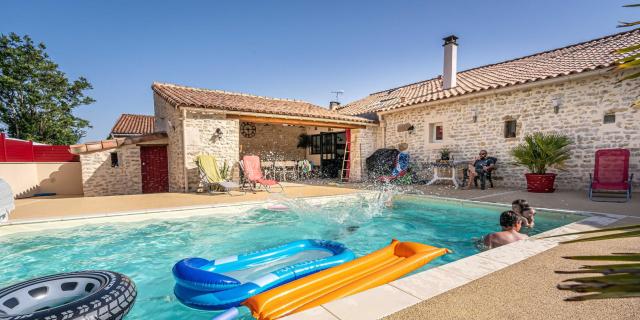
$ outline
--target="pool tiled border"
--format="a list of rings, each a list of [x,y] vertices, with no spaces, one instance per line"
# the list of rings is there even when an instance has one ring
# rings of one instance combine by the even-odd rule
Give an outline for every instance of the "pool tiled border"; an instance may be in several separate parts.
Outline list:
[[[591,230],[609,225],[628,216],[615,214],[539,208],[540,210],[561,213],[584,215],[585,219],[536,235],[528,239],[477,254],[391,282],[387,284],[283,318],[289,320],[355,320],[378,319],[384,317],[485,276],[557,246],[560,242],[576,238],[578,236],[568,236],[546,239],[541,237],[574,232]],[[116,212],[91,215],[32,220],[25,220],[0,224],[0,236],[18,233],[67,228],[93,224],[121,222],[134,222],[155,219],[179,219],[200,216],[231,216],[245,213],[257,207],[263,206],[270,201],[243,202]],[[363,191],[355,194],[328,196],[306,197],[295,198],[314,204],[324,204],[336,199],[345,200],[364,197],[370,199],[377,196],[377,192]],[[412,197],[437,201],[454,202],[460,204],[484,205],[492,207],[509,207],[498,203],[419,195],[403,195],[403,197]]]
[[[278,199],[273,200],[251,201],[192,206],[173,207],[103,213],[81,216],[56,217],[45,219],[39,219],[12,221],[0,224],[0,237],[23,232],[34,232],[53,229],[59,229],[75,227],[93,224],[128,222],[136,222],[154,219],[180,219],[201,216],[214,216],[219,217],[234,216],[248,212],[258,207],[262,207]],[[312,205],[319,205],[338,200],[361,199],[371,199],[377,196],[378,192],[363,191],[351,194],[327,196],[298,197],[290,200],[303,200]]]
[[[328,320],[358,320],[379,319],[458,287],[483,277],[557,246],[560,242],[578,238],[574,235],[543,239],[543,237],[568,233],[592,230],[606,226],[626,217],[625,215],[539,208],[544,211],[582,215],[586,218],[536,235],[528,239],[483,252],[391,282],[387,284],[347,297],[283,318],[287,320],[309,320],[313,319]],[[427,198],[440,201],[450,201],[462,204],[481,204],[494,207],[509,206],[496,203],[428,196],[410,195],[410,197]]]

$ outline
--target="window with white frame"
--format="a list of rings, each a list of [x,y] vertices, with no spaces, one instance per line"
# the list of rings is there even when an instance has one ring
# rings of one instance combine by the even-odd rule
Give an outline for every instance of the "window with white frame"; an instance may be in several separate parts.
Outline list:
[[[443,123],[431,123],[429,126],[429,141],[432,143],[439,143],[443,141],[444,139],[444,132]]]

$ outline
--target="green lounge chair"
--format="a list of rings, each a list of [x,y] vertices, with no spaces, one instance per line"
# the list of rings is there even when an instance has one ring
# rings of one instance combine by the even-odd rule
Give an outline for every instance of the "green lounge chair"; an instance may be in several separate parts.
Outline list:
[[[227,193],[231,195],[231,190],[240,188],[239,184],[231,181],[225,181],[223,177],[220,174],[217,163],[217,159],[211,155],[199,155],[195,158],[199,169],[201,182],[208,189],[210,193]],[[221,191],[213,191],[216,189]]]

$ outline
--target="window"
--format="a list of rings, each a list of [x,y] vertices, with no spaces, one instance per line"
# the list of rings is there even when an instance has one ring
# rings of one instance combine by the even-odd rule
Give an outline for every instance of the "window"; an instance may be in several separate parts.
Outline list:
[[[321,136],[319,135],[312,135],[311,138],[310,154],[320,154],[321,152]]]
[[[336,135],[334,134],[323,134],[322,136],[321,134],[322,140],[322,146],[321,151],[322,149],[322,154],[335,154],[336,146]]]
[[[506,121],[505,122],[505,127],[504,134],[505,138],[515,138],[516,136],[517,121],[515,120],[508,120]]]
[[[429,125],[430,131],[430,137],[429,139],[431,143],[438,143],[443,141],[444,139],[444,133],[443,124],[441,123],[434,123]]]
[[[116,152],[112,152],[110,153],[111,167],[119,167],[118,153]]]
[[[610,124],[615,123],[616,120],[615,113],[608,113],[604,115],[603,122],[605,124]]]

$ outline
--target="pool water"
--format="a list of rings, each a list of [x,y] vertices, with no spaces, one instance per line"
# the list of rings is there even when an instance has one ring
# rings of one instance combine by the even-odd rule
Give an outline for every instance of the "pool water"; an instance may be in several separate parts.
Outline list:
[[[105,269],[121,272],[131,277],[138,287],[138,297],[134,308],[126,319],[210,319],[213,313],[193,310],[183,306],[173,296],[172,266],[177,260],[191,256],[198,256],[210,259],[273,246],[295,240],[308,238],[327,239],[342,242],[360,256],[385,246],[394,238],[404,241],[414,241],[451,249],[453,253],[436,259],[421,270],[444,264],[479,252],[476,242],[485,234],[499,230],[498,217],[503,208],[475,206],[458,202],[439,201],[417,197],[398,197],[391,208],[387,208],[377,200],[353,197],[347,200],[336,200],[324,206],[312,205],[302,200],[274,199],[274,201],[288,206],[291,210],[284,212],[272,212],[262,206],[236,216],[212,216],[165,220],[150,220],[142,222],[93,225],[69,229],[52,230],[39,234],[29,233],[16,234],[0,239],[0,287],[48,274],[90,269]],[[578,215],[540,212],[536,214],[536,227],[527,233],[533,234],[552,229],[582,219]]]

